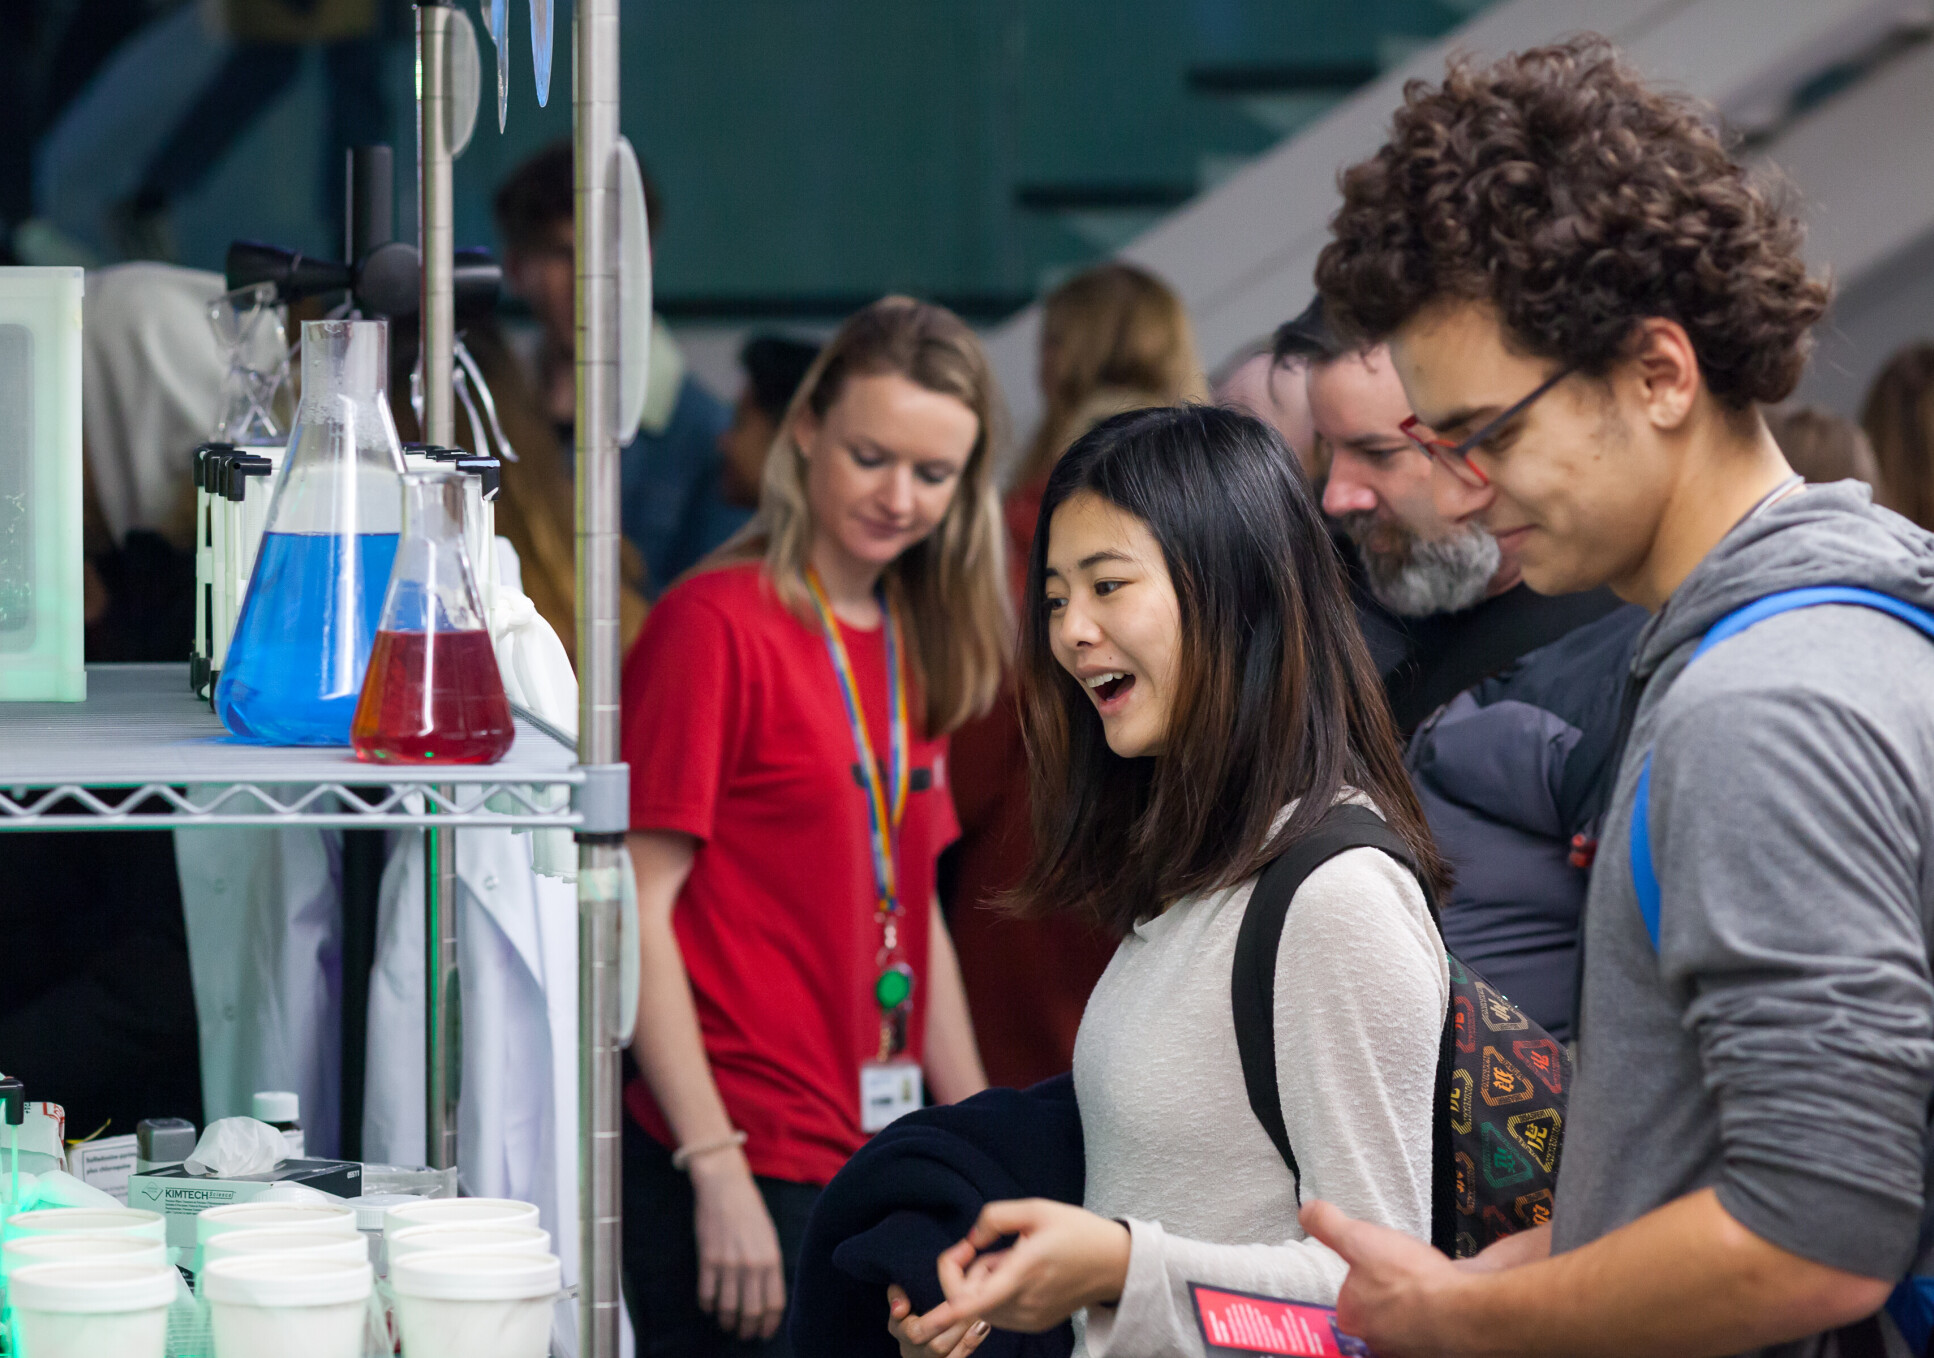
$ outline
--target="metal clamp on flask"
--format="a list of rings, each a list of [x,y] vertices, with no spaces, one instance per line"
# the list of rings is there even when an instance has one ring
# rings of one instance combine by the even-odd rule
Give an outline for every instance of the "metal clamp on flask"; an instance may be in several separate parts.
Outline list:
[[[211,694],[215,664],[213,591],[214,587],[213,463],[217,457],[234,450],[232,444],[211,441],[198,447],[193,454],[193,481],[195,489],[195,612],[194,635],[190,658],[190,687],[197,696],[207,698]]]
[[[231,444],[203,444],[195,453],[196,509],[196,643],[190,662],[191,681],[198,696],[210,696],[221,672],[264,531],[275,473],[284,450],[275,446],[238,447]]]
[[[499,582],[495,549],[495,503],[501,488],[501,460],[495,457],[470,453],[462,449],[417,443],[403,445],[407,471],[452,470],[464,474],[464,534],[466,550],[486,618],[494,600]]]
[[[464,528],[467,548],[486,615],[494,601],[499,581],[496,562],[495,503],[501,488],[501,462],[498,458],[472,454],[456,448],[436,448],[428,450],[428,457],[434,462],[464,474]]]

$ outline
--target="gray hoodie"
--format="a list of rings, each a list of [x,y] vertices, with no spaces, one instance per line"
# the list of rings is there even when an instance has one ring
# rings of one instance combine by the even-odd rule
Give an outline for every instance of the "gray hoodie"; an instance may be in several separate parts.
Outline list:
[[[1604,830],[1585,912],[1582,1032],[1555,1216],[1554,1250],[1583,1245],[1682,1195],[1711,1186],[1732,1217],[1769,1242],[1823,1264],[1878,1279],[1900,1277],[1915,1257],[1925,1194],[1924,1147],[1934,1075],[1934,852],[1934,641],[1905,623],[1861,606],[1823,606],[1777,615],[1720,644],[1686,670],[1694,648],[1714,622],[1759,597],[1800,586],[1861,585],[1934,610],[1934,537],[1871,503],[1867,488],[1848,482],[1797,492],[1741,521],[1694,570],[1640,635],[1633,675],[1645,685]],[[1634,787],[1645,754],[1652,755],[1650,829],[1663,900],[1660,948],[1655,952],[1640,915],[1627,852]],[[1830,1352],[1819,1340],[1780,1352]]]

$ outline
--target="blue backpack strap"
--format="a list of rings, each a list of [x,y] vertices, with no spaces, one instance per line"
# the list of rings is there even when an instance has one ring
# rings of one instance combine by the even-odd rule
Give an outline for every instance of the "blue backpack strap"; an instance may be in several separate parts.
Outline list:
[[[1660,945],[1662,893],[1653,862],[1649,824],[1649,804],[1651,753],[1647,750],[1635,791],[1628,847],[1633,884],[1641,916],[1656,954]]]
[[[1934,639],[1934,613],[1875,590],[1848,586],[1819,586],[1782,591],[1750,603],[1725,616],[1706,633],[1688,662],[1688,666],[1717,644],[1770,617],[1799,609],[1824,605],[1850,605],[1876,609],[1907,623]],[[1656,953],[1660,945],[1662,894],[1653,859],[1649,821],[1651,751],[1647,751],[1636,786],[1628,843],[1628,856],[1639,910]]]

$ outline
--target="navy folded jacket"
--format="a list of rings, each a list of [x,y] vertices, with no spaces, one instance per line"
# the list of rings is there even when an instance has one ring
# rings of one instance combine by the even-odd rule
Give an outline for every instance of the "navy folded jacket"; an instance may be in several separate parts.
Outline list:
[[[863,1146],[824,1190],[813,1209],[801,1251],[790,1312],[790,1335],[796,1358],[897,1358],[897,1346],[887,1333],[886,1286],[895,1282],[906,1290],[917,1314],[943,1301],[935,1267],[938,1254],[964,1237],[987,1202],[1036,1196],[1079,1204],[1084,1194],[1085,1159],[1072,1078],[1064,1075],[1025,1090],[991,1089],[958,1104],[919,1110],[898,1120]],[[1074,1343],[1070,1324],[1037,1336],[996,1331],[980,1346],[976,1358],[1066,1358]]]

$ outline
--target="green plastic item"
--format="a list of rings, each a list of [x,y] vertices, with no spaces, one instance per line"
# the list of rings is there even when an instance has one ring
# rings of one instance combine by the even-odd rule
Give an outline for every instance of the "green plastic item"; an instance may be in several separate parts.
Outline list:
[[[82,472],[81,431],[83,271],[77,267],[0,267],[0,701],[84,701],[86,694],[83,649]]]

